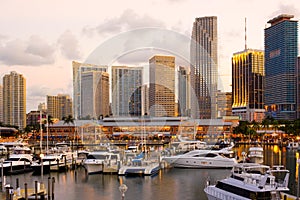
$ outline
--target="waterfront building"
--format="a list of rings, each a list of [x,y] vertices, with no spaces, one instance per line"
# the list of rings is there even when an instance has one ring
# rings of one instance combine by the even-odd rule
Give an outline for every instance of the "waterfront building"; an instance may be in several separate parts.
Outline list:
[[[0,122],[3,122],[4,118],[3,120],[3,87],[4,86],[0,85]]]
[[[232,92],[223,92],[219,90],[217,93],[217,104],[218,116],[216,117],[221,118],[227,116],[231,116],[232,114]]]
[[[173,56],[156,55],[149,59],[150,76],[149,101],[149,111],[151,116],[160,117],[164,116],[173,117],[175,116],[175,57]]]
[[[80,119],[82,116],[81,112],[82,110],[82,100],[81,96],[83,91],[82,91],[81,87],[81,83],[82,73],[90,71],[102,71],[106,72],[108,71],[108,67],[104,65],[103,66],[91,64],[84,63],[80,63],[75,61],[72,62],[73,72],[73,117],[76,119]]]
[[[98,119],[102,117],[109,116],[109,75],[107,72],[99,71],[87,71],[81,73],[81,108],[80,112],[81,114],[81,118],[92,119]]]
[[[238,120],[234,119],[216,119],[212,120],[208,119],[191,119],[187,117],[156,117],[146,116],[138,117],[135,116],[131,117],[110,117],[96,122],[93,120],[74,120],[74,123],[70,124],[63,123],[63,121],[49,125],[49,134],[51,138],[61,138],[64,140],[68,139],[72,140],[75,139],[84,144],[96,143],[96,144],[108,142],[119,145],[121,144],[126,145],[130,142],[140,141],[144,137],[149,142],[160,144],[166,143],[179,134],[183,136],[187,136],[192,134],[195,138],[212,143],[220,139],[229,138],[234,126],[236,126]]]
[[[114,66],[113,66],[112,67],[112,112],[113,116],[141,116],[142,112],[142,100],[143,68],[141,67]]]
[[[190,72],[189,67],[179,66],[178,75],[178,111],[180,116],[190,116]]]
[[[233,54],[232,61],[232,96],[233,100],[232,105],[232,114],[235,116],[240,116],[240,120],[249,121],[249,122],[254,121],[261,122],[264,118],[265,111],[264,108],[264,84],[265,78],[264,63],[264,52],[261,50],[245,49],[244,51],[238,52]]]
[[[35,128],[39,128],[40,126],[40,119],[42,114],[42,120],[43,119],[47,119],[47,115],[46,111],[42,111],[42,113],[38,110],[39,111],[30,111],[30,112],[26,114],[26,124],[27,126],[31,126]]]
[[[17,72],[13,71],[8,74],[4,75],[3,80],[3,110],[4,124],[15,125],[13,126],[18,126],[20,130],[24,129],[26,125],[26,80],[22,74],[18,74]]]
[[[296,75],[296,62],[298,54],[298,21],[292,19],[293,15],[282,14],[268,21],[271,25],[264,30],[265,61],[265,77],[266,81],[265,94],[265,99],[266,115],[278,119],[294,120],[296,117]]]
[[[73,106],[71,97],[69,95],[59,94],[56,96],[47,95],[47,112],[48,116],[51,116],[52,118],[62,120],[63,118],[73,114],[72,109]]]
[[[195,118],[205,119],[216,118],[217,116],[216,98],[218,78],[217,71],[218,73],[218,51],[217,18],[215,15],[210,17],[206,17],[196,18],[193,24],[193,28],[192,32],[190,53],[191,71],[191,87],[192,117]]]

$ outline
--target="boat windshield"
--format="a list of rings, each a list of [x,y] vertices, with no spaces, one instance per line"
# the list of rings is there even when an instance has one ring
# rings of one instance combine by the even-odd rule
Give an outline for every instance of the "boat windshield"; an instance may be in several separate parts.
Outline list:
[[[94,155],[89,155],[88,154],[87,159],[99,159],[104,160],[108,158],[108,155],[100,155],[92,154]]]

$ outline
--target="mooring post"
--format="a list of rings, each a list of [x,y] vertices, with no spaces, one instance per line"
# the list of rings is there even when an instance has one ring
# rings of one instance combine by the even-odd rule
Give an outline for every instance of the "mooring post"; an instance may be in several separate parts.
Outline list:
[[[35,200],[39,199],[38,198],[38,181],[35,181]]]
[[[27,183],[24,184],[25,192],[25,200],[28,200],[28,192]]]
[[[51,194],[50,196],[51,192],[51,177],[48,177],[48,192],[47,190],[48,194],[48,199],[50,200]]]
[[[56,178],[52,177],[52,200],[54,200],[54,187],[55,179]]]

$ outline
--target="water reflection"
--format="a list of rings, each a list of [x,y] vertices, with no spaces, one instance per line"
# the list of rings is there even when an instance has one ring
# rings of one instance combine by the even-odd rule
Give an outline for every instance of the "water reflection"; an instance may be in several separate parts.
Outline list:
[[[212,184],[221,179],[227,177],[230,173],[230,169],[179,169],[175,168],[171,169],[165,169],[161,171],[156,175],[152,177],[126,177],[122,176],[97,174],[88,176],[83,168],[78,168],[76,174],[73,170],[65,173],[51,173],[50,176],[55,178],[55,199],[71,200],[84,199],[121,200],[121,194],[118,187],[122,184],[127,185],[128,189],[125,194],[125,199],[136,200],[134,199],[147,200],[151,199],[158,200],[162,199],[167,200],[185,199],[190,200],[199,199],[203,200],[207,199],[203,190],[208,179]],[[265,145],[264,148],[264,164],[272,166],[275,165],[283,165],[290,170],[290,180],[289,185],[292,194],[296,194],[298,171],[298,165],[296,161],[299,157],[299,153],[295,150],[287,150],[278,146]],[[19,178],[21,187],[24,188],[24,183],[28,182],[28,187],[34,188],[34,180],[43,181],[47,187],[48,175],[44,175],[44,180],[39,176],[32,176],[31,173],[20,175],[7,177],[7,182],[15,186],[16,178]],[[233,149],[240,158],[243,152],[247,152],[249,146],[243,145]]]

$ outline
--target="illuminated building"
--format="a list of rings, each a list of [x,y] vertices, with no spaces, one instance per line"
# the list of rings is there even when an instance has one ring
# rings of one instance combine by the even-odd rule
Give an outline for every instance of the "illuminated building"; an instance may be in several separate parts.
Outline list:
[[[264,80],[265,76],[264,71],[264,55],[263,51],[259,50],[245,49],[244,51],[233,54],[232,61],[232,96],[233,100],[232,109],[232,114],[235,116],[240,116],[241,120],[245,120],[250,122],[254,120],[260,122],[263,120],[265,111],[264,108]]]

